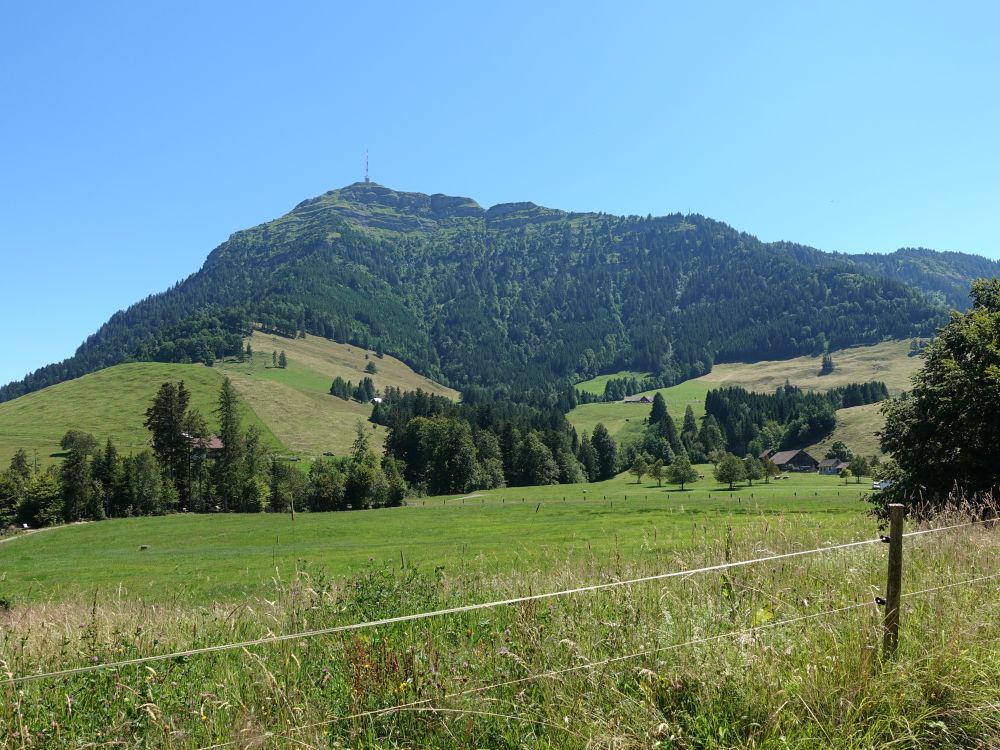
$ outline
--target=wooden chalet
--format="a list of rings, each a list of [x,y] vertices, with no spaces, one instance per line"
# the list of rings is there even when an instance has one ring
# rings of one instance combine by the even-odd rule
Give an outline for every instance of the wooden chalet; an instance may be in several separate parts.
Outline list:
[[[623,403],[652,404],[652,399],[645,395],[634,395],[632,396],[626,396],[623,401]]]
[[[216,434],[209,437],[201,437],[191,436],[185,433],[184,437],[188,439],[191,450],[192,457],[204,458],[213,460],[218,458],[224,446],[223,441]]]
[[[849,462],[842,461],[838,459],[835,458],[831,459],[825,459],[818,464],[818,469],[820,474],[835,475],[839,475],[842,470],[849,467]]]
[[[818,470],[819,464],[815,459],[803,450],[788,450],[776,452],[767,458],[781,471],[809,472]]]

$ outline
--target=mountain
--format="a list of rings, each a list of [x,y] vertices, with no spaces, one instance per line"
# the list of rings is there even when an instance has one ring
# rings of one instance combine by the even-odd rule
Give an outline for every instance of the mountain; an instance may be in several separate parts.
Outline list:
[[[904,248],[889,254],[867,254],[848,256],[859,268],[871,273],[910,284],[925,291],[948,307],[966,311],[970,306],[969,283],[971,279],[1000,276],[1000,262],[979,256],[956,252],[940,252],[923,248]]]
[[[504,204],[485,209],[469,198],[398,192],[373,183],[356,183],[303,202],[279,219],[236,233],[210,254],[200,270],[175,286],[114,315],[68,359],[0,388],[1,401],[123,361],[211,361],[234,352],[253,327],[291,336],[304,332],[393,354],[423,374],[455,387],[502,386],[525,398],[544,399],[553,389],[615,369],[654,372],[666,384],[708,372],[715,362],[777,359],[884,340],[930,335],[945,319],[945,280],[957,288],[980,266],[952,254],[904,255],[896,265],[872,256],[841,256],[785,243],[765,244],[722,223],[695,214],[648,217],[566,212],[529,203]]]

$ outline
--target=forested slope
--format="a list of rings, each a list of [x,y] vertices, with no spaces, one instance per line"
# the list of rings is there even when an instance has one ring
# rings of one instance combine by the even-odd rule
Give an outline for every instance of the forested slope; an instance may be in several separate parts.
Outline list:
[[[125,360],[206,361],[235,352],[253,324],[291,335],[301,331],[394,354],[420,372],[454,386],[481,385],[505,387],[522,397],[542,401],[564,385],[614,369],[646,370],[668,383],[707,373],[715,362],[777,359],[888,339],[930,335],[945,319],[943,307],[915,286],[869,272],[857,261],[796,246],[769,244],[702,216],[627,217],[567,213],[522,202],[483,209],[471,199],[397,192],[372,183],[358,183],[302,203],[284,217],[235,234],[210,254],[202,269],[165,292],[150,297],[113,316],[69,358],[0,389],[0,401]]]

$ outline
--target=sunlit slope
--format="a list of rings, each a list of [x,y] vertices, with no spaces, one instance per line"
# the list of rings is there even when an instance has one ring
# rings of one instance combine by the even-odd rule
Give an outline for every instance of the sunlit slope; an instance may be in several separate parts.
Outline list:
[[[786,360],[716,365],[710,374],[658,391],[664,395],[669,411],[679,429],[686,407],[690,404],[697,419],[704,415],[704,396],[712,389],[728,386],[739,386],[755,392],[771,392],[787,381],[805,389],[822,391],[849,383],[879,380],[885,382],[891,394],[896,395],[909,387],[911,377],[921,365],[923,359],[909,356],[910,341],[889,341],[874,345],[833,351],[834,371],[827,376],[819,376],[821,357],[807,356]],[[646,405],[611,402],[579,405],[567,416],[578,432],[591,431],[599,421],[619,440],[640,436],[650,407]],[[879,452],[875,433],[883,424],[878,404],[839,410],[835,434],[814,448],[822,454],[834,440],[844,440],[853,450],[867,454]],[[612,376],[602,376],[577,385],[577,389],[603,393],[604,383]],[[657,391],[647,391],[650,398]]]
[[[921,366],[922,358],[909,356],[910,344],[909,340],[884,342],[876,345],[857,347],[831,352],[834,364],[834,372],[820,377],[821,356],[802,357],[786,360],[716,365],[712,372],[697,379],[710,384],[712,388],[728,385],[738,385],[755,392],[772,392],[786,381],[807,390],[825,390],[850,383],[877,380],[885,382],[891,394],[895,395],[910,387],[910,377]]]
[[[885,423],[881,410],[882,404],[870,404],[842,409],[836,412],[837,423],[833,433],[821,442],[807,447],[807,451],[815,457],[821,458],[834,442],[842,441],[854,452],[863,455],[875,455],[881,452],[876,433],[882,429]]]
[[[36,451],[41,463],[46,464],[55,460],[61,438],[69,428],[93,433],[102,442],[110,436],[122,452],[138,451],[149,444],[149,432],[144,426],[145,412],[162,382],[183,380],[191,395],[191,406],[201,411],[211,427],[215,424],[214,412],[224,373],[219,369],[196,365],[153,363],[130,363],[112,367],[32,393],[0,405],[0,460],[4,465],[18,448],[25,448],[31,457]],[[283,450],[281,444],[249,405],[243,401],[244,425],[256,424],[261,430],[265,444],[277,450]]]
[[[375,352],[317,337],[290,339],[258,332],[248,339],[255,356],[246,362],[227,361],[216,365],[220,371],[230,376],[240,394],[287,448],[294,453],[309,457],[329,452],[341,455],[347,452],[354,438],[355,424],[368,420],[372,409],[370,404],[342,400],[329,394],[330,385],[337,375],[355,384],[367,376],[372,378],[379,393],[388,385],[407,390],[421,389],[457,400],[458,392],[419,375],[402,362],[390,356],[377,357]],[[366,423],[365,427],[373,437],[373,445],[381,446],[385,429]],[[284,368],[273,367],[274,357],[284,351],[288,365]],[[369,363],[374,363],[376,372],[370,375],[364,370]]]
[[[411,390],[418,388],[457,399],[459,393],[424,378],[390,355],[379,359],[374,352],[317,338],[288,339],[257,333],[249,340],[254,351],[252,362],[220,361],[210,368],[199,364],[130,363],[113,367],[0,404],[0,466],[19,448],[24,447],[30,455],[37,451],[40,461],[47,463],[57,460],[60,438],[70,428],[93,433],[102,442],[110,436],[124,453],[147,447],[150,435],[143,425],[146,410],[162,382],[183,380],[191,395],[191,406],[200,410],[214,430],[217,398],[223,377],[230,376],[241,398],[244,428],[255,424],[261,429],[265,444],[278,452],[312,456],[328,451],[344,454],[352,443],[357,422],[362,421],[373,436],[373,445],[380,446],[384,430],[367,423],[372,406],[329,396],[331,381],[338,375],[356,384],[365,377],[368,361],[374,362],[377,372],[371,376],[380,392],[386,385]],[[284,369],[272,366],[272,352],[284,351],[289,365]]]

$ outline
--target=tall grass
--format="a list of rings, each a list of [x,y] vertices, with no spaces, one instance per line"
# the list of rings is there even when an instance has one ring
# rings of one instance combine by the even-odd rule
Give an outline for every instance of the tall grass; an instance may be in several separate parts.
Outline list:
[[[349,579],[335,581],[308,565],[247,601],[198,606],[183,597],[155,605],[123,596],[82,603],[55,601],[14,607],[1,613],[0,669],[8,680],[0,689],[0,747],[87,747],[196,748],[227,742],[233,747],[362,748],[748,748],[997,747],[1000,739],[1000,604],[996,579],[903,599],[901,649],[891,661],[880,658],[882,612],[871,602],[884,588],[885,548],[874,545],[740,568],[363,630],[18,684],[8,682],[21,675],[323,627],[663,572],[663,559],[623,558],[613,549],[585,560],[552,556],[533,573],[481,572],[472,564],[459,574],[377,566]],[[977,526],[906,539],[903,594],[1000,571],[1000,542],[994,529]],[[769,527],[765,549],[763,521],[735,528],[668,562],[674,570],[829,544],[820,531]],[[405,704],[406,709],[349,719],[341,718]],[[782,626],[782,620],[818,615]],[[861,605],[832,615],[825,611]]]

